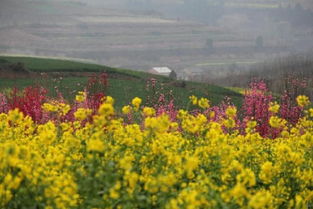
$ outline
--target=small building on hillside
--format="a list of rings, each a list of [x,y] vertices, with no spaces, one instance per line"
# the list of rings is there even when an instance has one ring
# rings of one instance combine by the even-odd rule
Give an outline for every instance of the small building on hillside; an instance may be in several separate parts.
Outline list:
[[[153,67],[153,68],[148,71],[148,72],[152,74],[161,75],[173,78],[174,79],[176,79],[176,75],[175,71],[167,67]]]

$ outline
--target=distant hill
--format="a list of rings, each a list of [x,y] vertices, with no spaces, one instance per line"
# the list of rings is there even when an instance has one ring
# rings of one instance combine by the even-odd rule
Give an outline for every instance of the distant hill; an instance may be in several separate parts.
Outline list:
[[[278,0],[177,0],[83,0],[0,0],[0,54],[20,54],[53,57],[66,57],[92,60],[96,63],[107,65],[119,68],[130,68],[145,71],[157,66],[167,66],[176,71],[179,77],[184,77],[185,70],[198,68],[202,71],[219,70],[225,66],[215,66],[203,65],[203,63],[225,63],[235,59],[234,64],[241,60],[252,60],[256,62],[277,56],[283,56],[295,51],[305,51],[313,48],[313,24],[311,20],[312,14],[291,8],[280,8]],[[256,50],[256,37],[262,37],[263,43],[262,49]],[[208,40],[212,41],[212,50],[208,46]],[[249,65],[241,63],[245,68]]]

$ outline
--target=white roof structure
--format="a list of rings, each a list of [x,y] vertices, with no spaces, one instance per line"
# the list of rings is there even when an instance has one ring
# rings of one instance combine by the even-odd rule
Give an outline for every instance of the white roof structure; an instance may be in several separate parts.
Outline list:
[[[153,67],[153,71],[154,69],[157,73],[164,74],[168,74],[172,72],[172,70],[167,67]]]
[[[158,75],[170,76],[170,75],[173,70],[169,69],[171,68],[165,67],[154,67],[150,69],[149,72],[150,73]]]

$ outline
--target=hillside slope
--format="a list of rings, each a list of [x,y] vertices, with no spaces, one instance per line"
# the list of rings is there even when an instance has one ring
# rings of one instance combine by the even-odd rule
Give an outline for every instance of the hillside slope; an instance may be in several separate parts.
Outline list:
[[[105,72],[108,76],[108,84],[105,93],[114,97],[117,101],[119,107],[128,103],[133,98],[137,96],[142,98],[146,101],[148,97],[163,94],[167,97],[172,97],[180,108],[188,106],[188,97],[192,95],[209,98],[213,104],[217,104],[226,97],[230,97],[235,104],[240,105],[241,95],[233,91],[217,86],[201,83],[178,81],[173,80],[166,77],[154,75],[137,71],[133,71],[124,69],[119,69],[98,65],[73,61],[43,58],[25,57],[16,57],[0,56],[0,69],[19,63],[29,72],[29,76],[20,77],[17,72],[10,72],[14,75],[0,78],[0,90],[15,87],[21,88],[31,85],[40,85],[46,87],[49,91],[51,95],[56,95],[55,88],[59,89],[66,98],[73,97],[79,90],[83,90],[89,79],[99,77],[100,73]],[[152,78],[156,79],[156,87],[153,89],[147,89],[147,84]]]

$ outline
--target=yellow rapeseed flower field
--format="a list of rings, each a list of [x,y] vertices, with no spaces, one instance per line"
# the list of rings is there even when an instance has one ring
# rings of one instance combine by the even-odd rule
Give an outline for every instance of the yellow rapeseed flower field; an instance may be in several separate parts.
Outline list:
[[[263,138],[254,130],[256,121],[248,121],[245,135],[237,131],[229,131],[234,125],[234,121],[237,111],[234,107],[227,108],[226,119],[222,121],[213,121],[202,114],[194,115],[185,110],[179,110],[177,121],[171,121],[168,115],[156,115],[154,109],[150,107],[140,108],[141,98],[136,98],[131,102],[139,119],[132,123],[126,123],[125,115],[116,115],[118,111],[114,109],[114,100],[110,96],[100,106],[92,121],[83,121],[91,112],[87,109],[78,109],[75,115],[76,121],[68,122],[37,124],[17,110],[0,114],[0,208],[40,208],[44,209],[99,208],[160,208],[169,209],[184,208],[188,209],[201,208],[249,208],[253,209],[274,208],[294,208],[301,209],[308,208],[313,202],[313,129],[312,108],[292,127],[283,127],[284,131],[275,139]],[[273,127],[285,126],[284,121],[274,115],[269,121]],[[204,108],[209,106],[209,101],[200,98],[199,105]],[[298,102],[303,106],[307,105],[307,98],[301,97]],[[128,106],[122,110],[126,115],[131,111],[132,107]],[[44,108],[56,111],[63,111],[48,105]],[[277,104],[272,104],[271,111],[276,112]],[[76,99],[81,101],[84,94],[80,93]],[[192,101],[197,104],[198,100],[192,97]]]

